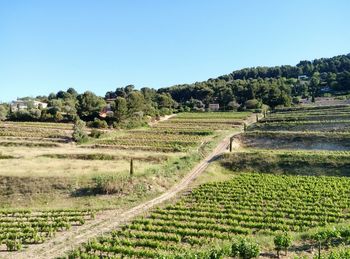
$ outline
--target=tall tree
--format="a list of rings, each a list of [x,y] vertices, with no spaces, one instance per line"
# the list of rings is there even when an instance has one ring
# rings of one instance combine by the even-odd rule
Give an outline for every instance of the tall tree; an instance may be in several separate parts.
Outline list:
[[[70,87],[72,88],[68,88],[67,93],[69,93],[72,97],[76,98],[78,95],[78,93],[74,88]]]
[[[176,102],[172,99],[170,94],[165,94],[165,93],[163,94],[159,94],[157,95],[157,99],[158,107],[161,108],[170,108],[168,109],[172,108],[172,107],[175,103]]]
[[[120,121],[124,120],[127,115],[128,111],[127,102],[125,98],[121,97],[117,97],[115,101],[114,108],[113,113],[114,111],[114,116],[117,122],[122,122]]]
[[[100,97],[89,91],[86,91],[86,92],[77,96],[77,112],[80,117],[85,119],[89,119],[91,120],[98,116],[99,113],[106,104],[106,103],[103,98]]]
[[[315,72],[310,80],[310,83],[309,88],[312,98],[313,103],[315,99],[315,98],[319,93],[320,79],[320,75],[317,71],[316,74]]]
[[[143,96],[140,92],[136,91],[134,91],[129,94],[127,99],[129,114],[133,114],[134,112],[138,112],[143,111],[145,105],[145,101]]]

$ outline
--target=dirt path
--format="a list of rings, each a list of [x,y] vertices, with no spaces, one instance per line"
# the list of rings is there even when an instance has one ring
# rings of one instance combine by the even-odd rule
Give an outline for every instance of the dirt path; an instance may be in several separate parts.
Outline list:
[[[70,231],[58,233],[56,237],[42,244],[36,245],[32,245],[23,251],[13,253],[9,253],[3,258],[12,258],[21,259],[36,258],[41,259],[54,258],[65,255],[63,254],[69,251],[90,239],[106,233],[129,221],[135,217],[144,213],[153,207],[176,196],[180,192],[184,190],[188,185],[206,169],[211,162],[215,160],[217,156],[226,151],[229,145],[230,137],[241,133],[242,130],[224,138],[213,151],[213,152],[204,159],[187,175],[178,183],[161,195],[155,198],[123,212],[119,210],[109,210],[104,212],[99,215],[92,221],[88,222],[82,226],[73,228]]]
[[[165,121],[171,118],[176,116],[178,114],[173,114],[169,115],[166,115],[162,117],[160,117],[160,119],[156,121],[150,122],[148,123],[150,127],[151,126],[152,126],[162,121]]]

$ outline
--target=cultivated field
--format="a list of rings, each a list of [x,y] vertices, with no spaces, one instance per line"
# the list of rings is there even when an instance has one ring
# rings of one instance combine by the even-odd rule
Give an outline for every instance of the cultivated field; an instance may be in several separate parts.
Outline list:
[[[20,250],[31,244],[41,243],[58,232],[83,224],[91,219],[90,210],[100,214],[105,208],[122,210],[165,191],[183,176],[199,161],[228,133],[238,131],[250,113],[187,113],[152,125],[152,127],[133,130],[104,131],[101,137],[96,139],[91,138],[87,143],[77,145],[71,141],[72,129],[71,124],[6,122],[1,125],[0,152],[0,202],[5,209],[0,210],[2,225],[6,234],[2,236],[1,242],[5,250]],[[130,176],[130,164],[133,159],[133,174]],[[191,117],[197,117],[199,121],[192,121]]]
[[[127,222],[112,229],[108,233],[89,240],[69,252],[65,257],[70,258],[226,258],[237,257],[238,249],[242,259],[255,257],[257,249],[261,258],[276,258],[274,241],[277,235],[289,235],[291,242],[286,249],[287,253],[279,254],[285,258],[314,258],[321,252],[327,258],[345,258],[349,252],[350,192],[350,157],[349,106],[339,106],[313,107],[280,109],[268,114],[258,122],[246,127],[246,131],[233,139],[233,151],[210,159],[211,166],[179,197]],[[89,210],[81,210],[83,203],[69,213],[75,214],[71,217],[59,216],[57,221],[66,223],[67,227],[92,221],[90,213],[105,213],[101,209],[111,206],[115,208],[125,208],[164,191],[180,179],[210,150],[226,135],[240,130],[249,113],[184,113],[142,129],[106,132],[99,138],[78,146],[71,143],[57,143],[64,147],[42,147],[42,152],[25,155],[14,147],[5,147],[0,157],[10,166],[11,160],[27,158],[46,160],[46,166],[53,162],[64,161],[68,166],[70,161],[86,166],[88,171],[74,167],[70,172],[67,166],[64,175],[90,175],[90,180],[94,173],[93,166],[100,171],[99,183],[109,195],[98,194],[90,202]],[[2,242],[4,249],[15,250],[35,242],[33,236],[40,236],[38,243],[51,236],[46,227],[39,229],[35,220],[32,226],[18,210],[11,216],[4,211],[5,222],[9,218],[15,222],[26,222],[23,226],[34,228],[28,234],[28,238],[21,239],[23,234],[13,235]],[[128,173],[130,158],[135,160],[137,173],[131,178]],[[50,170],[50,178],[60,172],[47,168],[35,169],[44,179],[45,170]],[[26,212],[39,218],[49,212]],[[96,206],[96,199],[100,202],[109,196],[109,202],[104,201],[101,207]],[[91,194],[91,188],[83,193],[84,199]],[[124,177],[114,177],[113,170],[120,168],[117,174]],[[60,224],[53,218],[48,220],[55,226]],[[14,231],[21,233],[27,230],[17,227]],[[110,202],[118,197],[124,203]],[[51,247],[56,256],[63,254]],[[126,197],[134,199],[134,203],[126,202]],[[53,232],[61,231],[65,228],[57,227]],[[17,175],[26,175],[17,168]],[[2,171],[3,177],[12,175]],[[121,189],[120,180],[125,179]],[[31,148],[21,147],[22,151]],[[247,253],[255,254],[249,257]]]
[[[104,236],[88,243],[78,250],[72,252],[70,258],[85,258],[92,255],[102,255],[114,258],[127,257],[174,258],[176,255],[183,258],[191,258],[195,255],[210,258],[216,243],[221,246],[218,250],[225,248],[230,241],[238,235],[257,235],[261,232],[265,234],[280,231],[302,232],[308,229],[333,223],[341,223],[349,219],[350,215],[347,209],[350,205],[349,194],[350,179],[330,177],[280,176],[268,174],[241,174],[234,177],[230,181],[204,184],[194,190],[175,204],[154,210],[151,214],[146,217],[137,219],[119,230],[114,231],[108,236]]]
[[[138,130],[132,130],[120,133],[107,134],[106,136],[96,141],[92,144],[86,145],[86,147],[97,148],[123,149],[128,150],[138,150],[164,152],[185,152],[191,149],[196,148],[212,139],[215,131],[230,130],[238,129],[243,124],[243,120],[251,114],[247,112],[235,113],[224,113],[216,112],[214,113],[183,113],[169,119],[155,124],[150,128]]]
[[[29,210],[1,210],[0,213],[0,244],[9,251],[21,250],[23,245],[34,244],[39,244],[52,237],[58,232],[70,229],[72,225],[78,226],[84,224],[86,220],[92,219],[94,216],[94,212],[87,210],[52,210],[37,212],[33,212]]]
[[[164,205],[120,228],[113,231],[108,235],[92,240],[70,253],[70,258],[87,258],[101,255],[107,258],[218,258],[234,256],[233,246],[238,237],[247,237],[259,244],[262,257],[275,258],[275,254],[273,240],[278,233],[289,233],[293,241],[286,258],[312,258],[317,255],[319,247],[326,258],[346,258],[349,232],[350,182],[347,177],[350,173],[349,132],[349,106],[337,107],[309,107],[279,110],[249,127],[246,132],[234,140],[234,147],[239,148],[231,153],[224,154],[198,181],[200,185],[195,184],[190,192],[170,205]],[[337,248],[341,242],[346,248]]]

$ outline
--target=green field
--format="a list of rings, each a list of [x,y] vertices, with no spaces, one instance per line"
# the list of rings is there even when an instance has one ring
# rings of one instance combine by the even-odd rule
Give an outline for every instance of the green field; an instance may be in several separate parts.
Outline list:
[[[286,258],[312,258],[318,255],[318,247],[325,258],[347,258],[349,241],[350,203],[350,163],[349,106],[311,107],[276,109],[254,124],[247,127],[246,131],[233,139],[233,152],[223,154],[179,197],[154,209],[105,235],[92,239],[70,252],[68,258],[235,258],[235,246],[245,244],[250,252],[259,247],[260,254],[272,259],[276,254],[274,240],[280,235],[287,235],[291,239]],[[99,137],[77,146],[71,143],[51,141],[49,136],[33,136],[37,140],[26,140],[30,143],[54,143],[57,147],[39,147],[28,156],[29,147],[3,145],[0,162],[6,169],[0,172],[0,177],[8,177],[14,182],[13,175],[28,177],[34,170],[39,179],[47,179],[45,172],[50,171],[49,176],[64,187],[67,179],[90,179],[86,192],[80,197],[70,197],[73,201],[69,216],[61,215],[62,210],[49,215],[44,210],[19,211],[11,204],[9,212],[4,211],[2,218],[4,231],[13,227],[12,234],[2,237],[2,246],[8,250],[16,250],[31,244],[43,242],[55,233],[91,220],[90,210],[110,208],[125,208],[159,194],[179,180],[225,136],[241,129],[250,113],[219,113],[183,113],[143,128],[128,130],[106,131]],[[32,168],[29,172],[11,166],[13,160],[23,161],[23,168]],[[56,172],[54,165],[64,161],[68,166],[63,173]],[[135,174],[131,180],[128,170],[131,157],[135,163]],[[40,131],[61,129],[45,125]],[[50,224],[43,224],[42,218],[48,219]],[[34,166],[39,160],[42,168]],[[118,198],[118,202],[112,198],[106,201],[106,197]],[[96,195],[97,187],[103,192]],[[115,175],[114,167],[120,169]],[[9,137],[8,142],[17,142]],[[80,210],[88,206],[87,212]]]
[[[172,258],[176,255],[186,257],[197,254],[203,256],[212,252],[213,244],[219,244],[219,250],[225,248],[227,244],[238,235],[245,235],[250,236],[259,234],[272,235],[277,231],[303,232],[311,228],[322,227],[332,223],[342,223],[347,221],[350,217],[348,210],[350,205],[349,194],[350,180],[346,178],[326,177],[282,176],[267,174],[247,174],[236,175],[229,181],[205,184],[195,189],[176,203],[155,210],[146,217],[137,219],[125,226],[120,230],[113,231],[110,236],[105,236],[90,242],[79,250],[72,252],[73,258],[84,258],[88,255],[97,255],[101,252],[113,256],[160,258]]]
[[[116,134],[106,134],[100,139],[86,145],[86,147],[133,150],[140,150],[162,152],[184,152],[196,148],[205,142],[209,142],[215,131],[234,130],[242,126],[243,122],[251,113],[247,112],[242,112],[238,113],[232,112],[217,112],[213,113],[181,113],[167,120],[155,124],[150,128],[138,130],[131,130]]]
[[[291,109],[291,108],[280,109],[270,113],[264,118],[257,123],[251,126],[248,130],[271,131],[344,131],[348,132],[350,129],[350,106],[335,106],[333,107],[307,107]]]
[[[327,151],[323,150],[319,151],[301,150],[283,150],[261,149],[245,149],[247,150],[238,151],[228,154],[224,154],[219,162],[222,166],[232,171],[239,172],[256,172],[282,174],[305,175],[312,175],[345,176],[350,176],[350,151]]]
[[[168,121],[160,122],[149,127],[130,130],[104,130],[100,138],[91,138],[85,143],[78,145],[71,141],[72,128],[71,124],[9,122],[3,123],[0,145],[0,191],[1,189],[0,202],[4,209],[0,211],[0,222],[3,233],[0,237],[3,250],[19,250],[29,245],[41,243],[54,236],[57,232],[66,231],[72,226],[79,226],[90,220],[90,210],[97,210],[99,214],[104,209],[124,209],[163,192],[190,171],[192,167],[210,151],[221,138],[230,132],[235,132],[242,126],[243,120],[251,113],[217,113],[221,124],[218,124],[217,116],[210,113],[187,113],[178,115]],[[203,125],[199,127],[200,122],[189,119],[193,116],[203,121]],[[130,162],[132,158],[134,173],[130,176]],[[209,130],[205,125],[212,125]]]
[[[24,246],[31,244],[39,244],[52,237],[58,232],[70,229],[73,226],[79,226],[84,224],[86,220],[94,219],[95,212],[87,210],[54,210],[35,212],[27,210],[0,210],[0,247],[4,245],[7,250],[12,251],[20,250]]]

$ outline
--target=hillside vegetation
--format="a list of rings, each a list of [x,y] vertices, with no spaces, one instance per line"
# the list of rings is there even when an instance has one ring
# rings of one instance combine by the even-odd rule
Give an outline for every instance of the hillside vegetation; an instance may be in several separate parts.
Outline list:
[[[59,246],[72,248],[68,255],[56,250],[54,256],[66,258],[255,258],[259,256],[263,258],[314,258],[341,258],[349,254],[350,162],[350,58],[349,54],[330,58],[301,62],[295,66],[261,67],[244,69],[206,81],[158,89],[146,88],[137,89],[132,85],[118,88],[101,97],[91,92],[77,93],[73,88],[37,98],[23,98],[11,104],[0,104],[0,257],[26,258],[26,252],[35,246],[44,247],[55,246],[55,235],[63,237]],[[141,215],[137,208],[172,191],[177,183],[185,181],[185,186],[173,193],[172,198],[185,188],[208,164],[212,165],[179,196],[152,209]],[[100,231],[97,227],[106,219],[117,218],[125,214],[130,221],[114,221],[113,230],[109,225]],[[83,228],[98,237],[90,240],[79,237],[79,228]],[[72,229],[76,231],[76,241],[66,238]]]
[[[350,205],[348,190],[350,185],[348,177],[350,172],[350,153],[341,149],[348,150],[348,122],[341,120],[337,129],[324,127],[325,117],[330,114],[336,115],[343,112],[347,117],[348,105],[339,107],[307,107],[277,110],[247,128],[247,131],[234,139],[241,148],[225,154],[208,170],[208,176],[203,175],[199,181],[203,184],[193,187],[190,193],[184,195],[177,201],[154,210],[147,215],[137,219],[108,235],[92,240],[70,253],[70,258],[78,258],[93,257],[102,253],[110,257],[171,258],[213,258],[234,257],[238,255],[242,258],[252,258],[261,255],[272,258],[276,255],[273,249],[286,250],[286,258],[296,258],[300,257],[312,258],[325,249],[335,249],[333,254],[347,253],[347,228],[349,221],[348,209]],[[283,128],[285,122],[297,122],[297,117],[307,117],[312,115],[312,120],[305,120],[312,125],[312,129]],[[322,147],[314,147],[309,151],[308,142],[324,143]],[[265,138],[272,137],[262,145],[256,137],[260,135]],[[277,247],[278,240],[290,239],[285,246]],[[264,128],[270,123],[276,124],[274,131]],[[339,240],[346,246],[343,250],[338,250]],[[244,139],[249,139],[249,149],[244,148]],[[239,246],[246,246],[245,250],[240,250]],[[328,251],[324,253],[331,256],[332,252]],[[334,225],[338,230],[331,230]],[[288,149],[291,145],[295,149]]]

